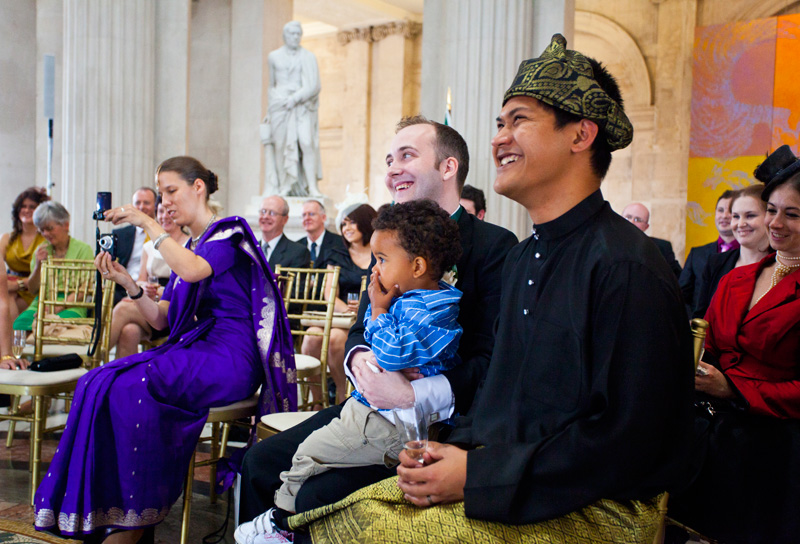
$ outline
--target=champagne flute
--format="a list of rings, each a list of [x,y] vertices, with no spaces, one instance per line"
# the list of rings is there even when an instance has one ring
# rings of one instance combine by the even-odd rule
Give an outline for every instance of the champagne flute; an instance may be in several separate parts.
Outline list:
[[[347,293],[347,302],[350,311],[354,311],[353,308],[358,302],[359,298],[359,293],[354,293],[350,292],[352,293]]]
[[[147,280],[149,284],[154,286],[155,288],[156,295],[155,296],[155,301],[158,302],[160,298],[158,294],[158,290],[160,286],[159,279],[159,277],[155,275],[148,275],[148,280]]]
[[[12,352],[13,356],[18,360],[21,358],[26,344],[27,331],[21,330],[13,330],[13,337]]]
[[[396,426],[407,453],[411,458],[424,465],[423,455],[427,448],[428,440],[427,427],[427,423],[425,415],[421,405],[414,403],[409,403],[393,409]]]

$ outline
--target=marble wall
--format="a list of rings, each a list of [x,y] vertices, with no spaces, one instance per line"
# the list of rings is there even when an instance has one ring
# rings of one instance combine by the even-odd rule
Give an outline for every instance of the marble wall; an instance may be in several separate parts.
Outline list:
[[[152,165],[169,155],[186,152],[202,158],[224,181],[219,196],[229,213],[242,213],[249,199],[262,191],[263,155],[257,136],[258,123],[266,111],[266,53],[282,44],[279,28],[292,17],[292,0],[174,0],[156,2],[153,76]],[[603,190],[616,210],[632,200],[642,201],[652,209],[651,234],[672,240],[679,258],[684,254],[691,59],[695,27],[800,12],[800,2],[793,0],[573,0],[576,11],[574,45],[605,62],[619,78],[637,135],[631,148],[617,153]],[[349,40],[340,41],[336,34],[305,38],[302,45],[317,54],[322,80],[320,119],[324,177],[320,187],[336,201],[349,191],[366,191],[375,206],[389,199],[383,184],[383,158],[398,117],[425,109],[426,100],[441,100],[421,94],[422,36],[398,33],[369,37],[366,29],[348,29]],[[47,160],[47,131],[42,115],[42,55],[56,56],[56,98],[54,164],[55,197],[60,198],[64,187],[64,32],[66,7],[76,0],[0,0],[0,200],[7,202],[32,181],[44,186]],[[10,218],[0,210],[0,232],[10,229]],[[143,170],[136,183],[149,181]],[[93,193],[91,182],[80,189]]]

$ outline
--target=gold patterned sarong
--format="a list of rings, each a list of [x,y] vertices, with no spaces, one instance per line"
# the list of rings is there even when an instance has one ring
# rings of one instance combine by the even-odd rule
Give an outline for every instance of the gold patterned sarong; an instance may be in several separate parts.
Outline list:
[[[632,501],[620,502],[602,499],[591,505],[556,519],[525,525],[510,525],[466,518],[463,502],[420,509],[404,499],[403,492],[397,487],[397,476],[364,488],[333,504],[292,516],[287,522],[294,530],[303,530],[307,527],[315,544],[352,543],[383,543],[390,542],[416,544],[423,542],[452,543],[510,543],[527,542],[585,544],[651,543],[663,516],[657,508],[661,496],[645,501]]]

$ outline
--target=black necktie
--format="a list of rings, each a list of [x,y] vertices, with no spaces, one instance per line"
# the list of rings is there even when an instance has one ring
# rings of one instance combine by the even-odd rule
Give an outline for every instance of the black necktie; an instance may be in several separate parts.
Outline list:
[[[310,255],[311,261],[316,261],[317,257],[317,251],[316,253],[317,243],[312,241],[311,246],[311,250]]]

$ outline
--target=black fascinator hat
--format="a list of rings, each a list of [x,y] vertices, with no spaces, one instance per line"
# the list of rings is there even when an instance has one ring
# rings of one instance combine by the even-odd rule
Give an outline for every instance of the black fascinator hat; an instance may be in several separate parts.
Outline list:
[[[794,154],[788,145],[783,145],[768,156],[764,162],[758,166],[754,172],[755,178],[764,183],[765,187],[761,195],[762,200],[767,201],[772,191],[800,171],[800,160]]]

